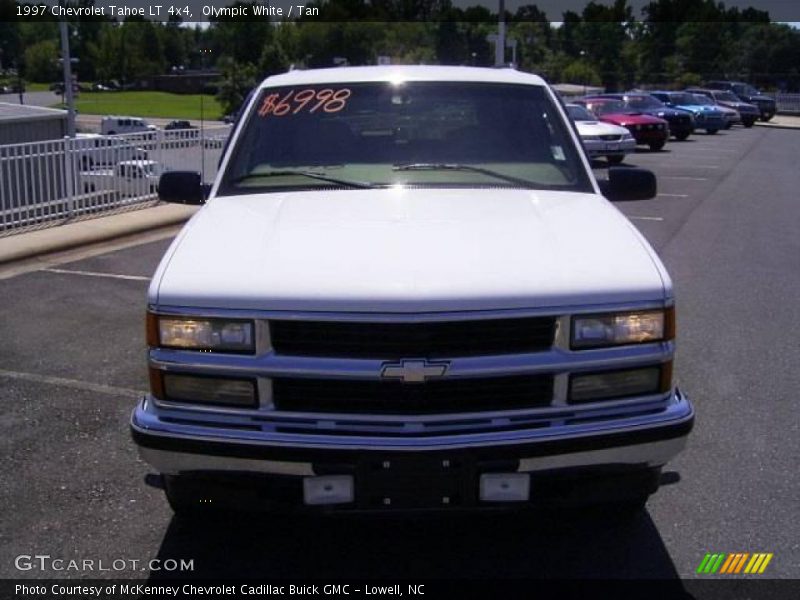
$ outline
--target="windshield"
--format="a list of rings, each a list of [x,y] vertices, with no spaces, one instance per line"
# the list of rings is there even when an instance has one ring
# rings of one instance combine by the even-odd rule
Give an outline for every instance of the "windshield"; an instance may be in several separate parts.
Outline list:
[[[664,108],[665,105],[657,99],[651,96],[636,96],[627,98],[627,103],[629,107],[642,110],[645,109],[657,109]]]
[[[591,184],[565,123],[543,87],[524,85],[447,82],[364,83],[290,86],[261,90],[233,150],[219,188],[219,195],[310,189],[322,187],[362,188],[394,186],[457,187],[499,186],[544,189],[591,191]]]
[[[597,120],[596,116],[583,106],[575,105],[567,105],[567,110],[569,117],[575,121],[595,121]]]
[[[673,104],[680,105],[695,105],[699,103],[695,100],[695,96],[687,93],[675,93],[670,95],[670,100]]]
[[[755,88],[749,85],[745,84],[734,84],[734,90],[737,94],[749,96],[755,96],[761,94]]]
[[[607,101],[590,101],[586,104],[595,114],[600,115],[615,113],[624,113],[628,111],[623,101],[615,100],[609,100]]]
[[[718,101],[729,102],[739,102],[739,100],[733,93],[729,92],[717,92],[713,92],[715,97]]]
[[[692,103],[699,105],[709,105],[713,106],[715,104],[712,100],[705,96],[700,94],[692,94],[691,97],[694,102]]]

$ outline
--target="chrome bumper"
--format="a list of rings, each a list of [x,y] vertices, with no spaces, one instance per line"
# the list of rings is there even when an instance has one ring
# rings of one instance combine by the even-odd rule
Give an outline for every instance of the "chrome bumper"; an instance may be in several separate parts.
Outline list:
[[[444,456],[456,452],[466,452],[477,461],[486,460],[515,461],[517,472],[533,472],[566,468],[611,465],[657,467],[665,464],[682,450],[694,422],[694,410],[689,400],[676,388],[666,402],[658,402],[658,408],[633,415],[574,423],[551,421],[549,426],[431,436],[404,435],[400,436],[339,435],[321,430],[314,434],[285,432],[272,424],[260,428],[209,420],[204,423],[176,417],[176,411],[163,411],[148,397],[143,398],[133,412],[131,423],[132,434],[143,459],[162,474],[233,471],[243,473],[307,476],[317,474],[317,466],[357,462],[366,455],[386,456],[419,453]]]

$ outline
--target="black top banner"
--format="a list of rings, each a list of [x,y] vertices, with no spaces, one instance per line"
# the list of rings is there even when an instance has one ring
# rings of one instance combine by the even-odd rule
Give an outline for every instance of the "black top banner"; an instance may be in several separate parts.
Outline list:
[[[451,9],[470,10],[470,20],[495,20],[500,11],[501,0],[432,0],[404,3],[362,0],[258,0],[254,1],[202,0],[45,0],[38,1],[0,0],[0,21],[29,20],[143,19],[162,21],[205,22],[219,20],[301,20],[340,21],[345,14],[348,21],[390,21],[447,20]],[[506,0],[502,4],[505,12],[516,20],[540,20],[543,14],[549,22],[561,22],[568,12],[581,13],[589,2],[585,0]],[[727,9],[737,9],[737,21],[762,20],[766,14],[771,21],[800,22],[800,3],[795,0],[730,0],[722,3]],[[629,9],[634,19],[641,20],[644,7],[652,2],[648,0],[629,0],[625,4],[608,0],[594,0],[593,5]],[[663,20],[693,20],[689,15],[664,15]],[[608,20],[608,15],[599,13],[596,20]],[[533,10],[518,10],[527,6]],[[346,9],[339,10],[337,4]],[[352,10],[360,5],[362,9]]]

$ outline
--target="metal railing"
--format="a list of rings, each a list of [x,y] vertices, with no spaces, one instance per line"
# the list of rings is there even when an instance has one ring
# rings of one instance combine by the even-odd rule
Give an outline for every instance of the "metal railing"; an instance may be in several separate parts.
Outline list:
[[[775,93],[776,109],[778,113],[796,114],[800,114],[800,94],[792,93]]]
[[[106,136],[91,134],[80,134],[74,138],[0,146],[0,236],[35,227],[49,226],[69,219],[120,210],[145,207],[157,203],[157,183],[161,173],[172,170],[202,171],[204,180],[210,183],[216,175],[218,164],[231,127],[227,125],[212,128],[177,130],[153,130],[122,135]]]

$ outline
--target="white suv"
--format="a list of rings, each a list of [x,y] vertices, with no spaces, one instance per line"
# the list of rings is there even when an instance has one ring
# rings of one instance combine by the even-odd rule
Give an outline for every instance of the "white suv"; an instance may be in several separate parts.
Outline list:
[[[140,118],[132,117],[109,116],[101,118],[101,134],[106,135],[111,135],[142,132],[154,132],[158,129]]]
[[[366,511],[518,508],[591,501],[637,510],[658,486],[660,468],[683,448],[695,417],[691,403],[673,384],[674,302],[672,283],[658,256],[628,220],[604,197],[642,199],[656,194],[652,172],[610,167],[608,181],[597,183],[563,107],[540,77],[507,69],[387,66],[296,71],[266,79],[254,94],[236,128],[204,205],[172,243],[154,276],[149,291],[147,324],[151,389],[132,414],[132,433],[143,458],[164,475],[167,498],[176,510],[201,510],[253,499],[260,507]],[[159,192],[163,200],[200,204],[206,196],[198,173],[174,172],[162,175]]]

